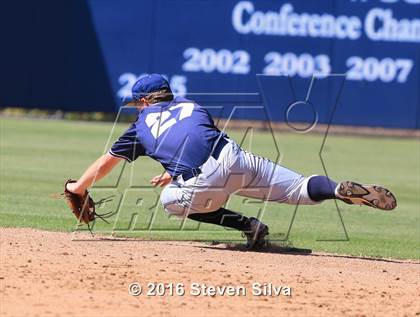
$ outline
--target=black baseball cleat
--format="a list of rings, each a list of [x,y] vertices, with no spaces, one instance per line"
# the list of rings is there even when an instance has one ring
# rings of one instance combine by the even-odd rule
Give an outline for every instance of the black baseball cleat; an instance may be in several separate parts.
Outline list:
[[[244,232],[244,234],[247,239],[246,249],[249,250],[257,250],[262,248],[266,243],[265,237],[269,234],[268,230],[268,226],[261,222],[257,219],[251,216],[250,221],[250,231],[246,232]]]
[[[384,210],[393,210],[397,205],[396,198],[389,190],[382,187],[378,185],[372,185],[360,184],[353,182],[349,181],[345,181],[338,184],[335,190],[335,194],[337,198],[349,204],[364,205]]]

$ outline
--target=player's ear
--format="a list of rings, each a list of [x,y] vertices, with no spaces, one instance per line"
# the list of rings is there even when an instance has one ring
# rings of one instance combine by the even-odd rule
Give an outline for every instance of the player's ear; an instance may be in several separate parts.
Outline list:
[[[140,100],[140,102],[146,105],[150,105],[149,104],[146,98],[142,97]]]

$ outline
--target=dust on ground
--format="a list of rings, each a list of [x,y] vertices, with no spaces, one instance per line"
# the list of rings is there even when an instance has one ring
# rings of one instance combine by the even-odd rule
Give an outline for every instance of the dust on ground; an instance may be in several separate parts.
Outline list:
[[[372,260],[351,257],[320,254],[284,254],[272,249],[267,252],[246,252],[224,245],[211,245],[195,242],[182,242],[144,241],[129,239],[92,239],[90,235],[79,235],[75,241],[73,234],[50,232],[28,229],[6,229],[1,229],[0,314],[4,316],[278,316],[420,316],[420,264],[412,261]],[[193,282],[215,286],[244,286],[247,295],[237,296],[192,296],[190,286]],[[184,284],[186,294],[170,296],[167,288],[165,296],[146,296],[148,282]],[[283,288],[280,296],[253,296],[251,283],[270,283],[275,286],[290,286],[292,294],[287,297],[287,289]],[[128,295],[128,285],[137,281],[144,287],[140,296]]]

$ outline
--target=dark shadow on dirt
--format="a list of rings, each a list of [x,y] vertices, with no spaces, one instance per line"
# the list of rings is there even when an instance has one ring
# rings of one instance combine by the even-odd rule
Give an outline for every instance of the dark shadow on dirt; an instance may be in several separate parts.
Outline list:
[[[216,241],[212,241],[210,245],[202,246],[195,246],[197,247],[207,249],[248,252],[269,253],[278,254],[299,255],[319,257],[339,258],[348,259],[353,259],[371,261],[385,262],[389,263],[410,264],[416,264],[420,265],[420,261],[414,260],[406,260],[392,259],[382,258],[368,257],[348,255],[332,254],[324,253],[312,253],[312,249],[299,248],[291,246],[270,242],[262,248],[257,250],[247,250],[244,243],[225,243]]]
[[[273,243],[269,242],[263,247],[259,249],[253,250],[248,250],[244,243],[223,243],[214,241],[208,246],[201,246],[201,248],[213,249],[217,250],[240,251],[248,252],[271,253],[285,254],[306,255],[310,255],[313,251],[310,249],[297,248],[292,246],[287,246]]]

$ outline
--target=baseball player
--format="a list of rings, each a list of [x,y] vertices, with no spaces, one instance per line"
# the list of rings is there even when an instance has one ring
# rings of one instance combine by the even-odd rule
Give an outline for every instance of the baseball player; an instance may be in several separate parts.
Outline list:
[[[86,198],[87,189],[110,172],[122,160],[131,162],[144,155],[151,157],[162,165],[166,172],[153,178],[150,182],[156,186],[164,186],[160,199],[166,211],[170,214],[203,222],[241,230],[246,236],[248,249],[261,248],[265,243],[265,238],[268,233],[268,226],[253,217],[248,217],[223,207],[231,194],[281,203],[309,205],[317,204],[330,199],[338,199],[348,204],[365,205],[384,210],[393,210],[396,206],[396,199],[390,191],[380,186],[360,184],[350,181],[338,183],[324,176],[304,176],[257,155],[244,150],[224,133],[216,128],[210,114],[202,107],[193,101],[180,97],[174,98],[167,80],[159,74],[151,74],[139,79],[132,88],[132,95],[124,104],[137,107],[139,111],[138,118],[112,146],[107,154],[103,155],[86,170],[79,180],[66,183],[64,192]]]

